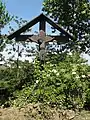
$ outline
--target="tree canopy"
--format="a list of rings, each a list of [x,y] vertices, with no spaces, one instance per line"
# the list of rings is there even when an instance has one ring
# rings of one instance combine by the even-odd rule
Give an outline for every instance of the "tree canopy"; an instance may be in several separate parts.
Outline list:
[[[4,25],[6,25],[11,19],[11,18],[7,10],[6,9],[5,3],[2,2],[2,0],[0,0],[0,29],[4,27]]]
[[[53,19],[54,19],[54,21],[58,24],[63,26],[67,31],[71,33],[75,36],[76,40],[75,43],[77,47],[78,45],[78,49],[82,49],[80,50],[85,51],[87,50],[85,49],[90,47],[90,41],[89,43],[90,37],[90,9],[90,4],[89,0],[44,0],[43,5],[43,11]],[[86,44],[86,48],[85,46]]]
[[[1,52],[5,46],[6,44],[5,43],[5,39],[6,37],[1,35],[1,29],[5,27],[4,26],[10,22],[12,18],[9,14],[7,10],[6,9],[5,3],[2,2],[2,0],[0,0],[0,52]],[[2,54],[0,53],[0,57],[2,61]]]

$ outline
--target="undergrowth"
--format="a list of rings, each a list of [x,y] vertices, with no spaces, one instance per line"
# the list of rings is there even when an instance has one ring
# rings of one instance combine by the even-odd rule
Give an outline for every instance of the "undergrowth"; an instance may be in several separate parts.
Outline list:
[[[72,55],[61,54],[57,55],[48,55],[48,56],[44,64],[41,64],[36,58],[35,63],[23,63],[18,69],[14,67],[15,68],[7,68],[0,72],[0,87],[3,88],[7,88],[10,94],[8,95],[7,100],[4,96],[1,101],[0,100],[2,106],[3,103],[5,107],[6,106],[8,105],[11,106],[16,106],[22,107],[20,106],[26,105],[30,103],[43,103],[47,104],[51,106],[58,106],[56,107],[67,109],[67,108],[72,109],[70,108],[74,109],[89,108],[90,104],[90,81],[89,83],[90,75],[89,77],[90,67],[84,62],[86,62],[83,58],[82,59],[78,53],[72,53]]]

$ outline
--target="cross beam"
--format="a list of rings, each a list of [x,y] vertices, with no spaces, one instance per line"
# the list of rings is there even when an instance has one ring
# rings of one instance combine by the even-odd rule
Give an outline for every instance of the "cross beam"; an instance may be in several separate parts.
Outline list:
[[[30,39],[33,35],[18,35],[20,36],[16,37],[16,41],[27,41],[28,39],[32,42],[35,42],[38,43],[37,38],[38,40],[38,35],[34,35],[34,37],[35,41],[33,41]],[[57,41],[57,43],[63,44],[68,42],[69,40],[70,39],[66,36],[61,36],[49,35],[49,37],[55,38],[53,39]],[[48,42],[48,41],[49,40],[45,41]],[[53,41],[52,39],[51,43]]]

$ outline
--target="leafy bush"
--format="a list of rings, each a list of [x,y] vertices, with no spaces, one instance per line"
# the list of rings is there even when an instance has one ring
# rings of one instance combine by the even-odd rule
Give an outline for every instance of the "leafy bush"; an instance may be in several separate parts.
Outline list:
[[[18,90],[14,92],[14,96],[17,98],[15,100],[11,100],[11,102],[10,104],[17,106],[21,106],[25,104],[27,104],[31,102],[36,102],[34,103],[40,102],[52,105],[52,106],[54,105],[65,108],[83,108],[83,107],[85,104],[87,99],[86,98],[87,91],[89,87],[89,81],[87,73],[89,72],[89,66],[86,64],[84,59],[80,58],[80,55],[76,53],[71,54],[73,55],[62,55],[64,54],[59,55],[55,55],[55,57],[50,56],[50,59],[46,61],[46,63],[42,65],[41,65],[39,61],[36,60],[34,66],[34,82],[27,87],[25,87],[20,91]],[[60,61],[56,59],[59,58],[62,57],[62,60]]]
[[[15,63],[12,67],[12,64],[11,67],[7,67],[3,69],[1,67],[0,72],[0,104],[4,104],[8,99],[10,96],[13,96],[13,92],[17,90],[21,90],[23,87],[24,85],[24,87],[29,85],[33,83],[34,82],[33,77],[34,68],[32,63],[30,64],[27,63],[29,62],[23,62],[25,63],[20,63],[22,64],[18,67],[20,68],[16,68]]]

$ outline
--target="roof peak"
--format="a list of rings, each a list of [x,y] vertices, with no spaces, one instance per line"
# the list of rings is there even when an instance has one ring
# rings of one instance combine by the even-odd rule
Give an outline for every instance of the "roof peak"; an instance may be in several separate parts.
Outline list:
[[[53,21],[45,15],[42,13],[41,14],[29,22],[25,25],[20,28],[8,36],[9,39],[13,39],[15,37],[19,36],[21,33],[26,31],[27,29],[31,27],[37,23],[42,21],[43,23],[43,21],[47,22],[56,29],[67,36],[72,39],[74,39],[74,37],[64,29],[60,26],[58,25]],[[41,22],[41,24],[42,24],[42,23]],[[45,24],[45,23],[44,22],[44,24]]]

